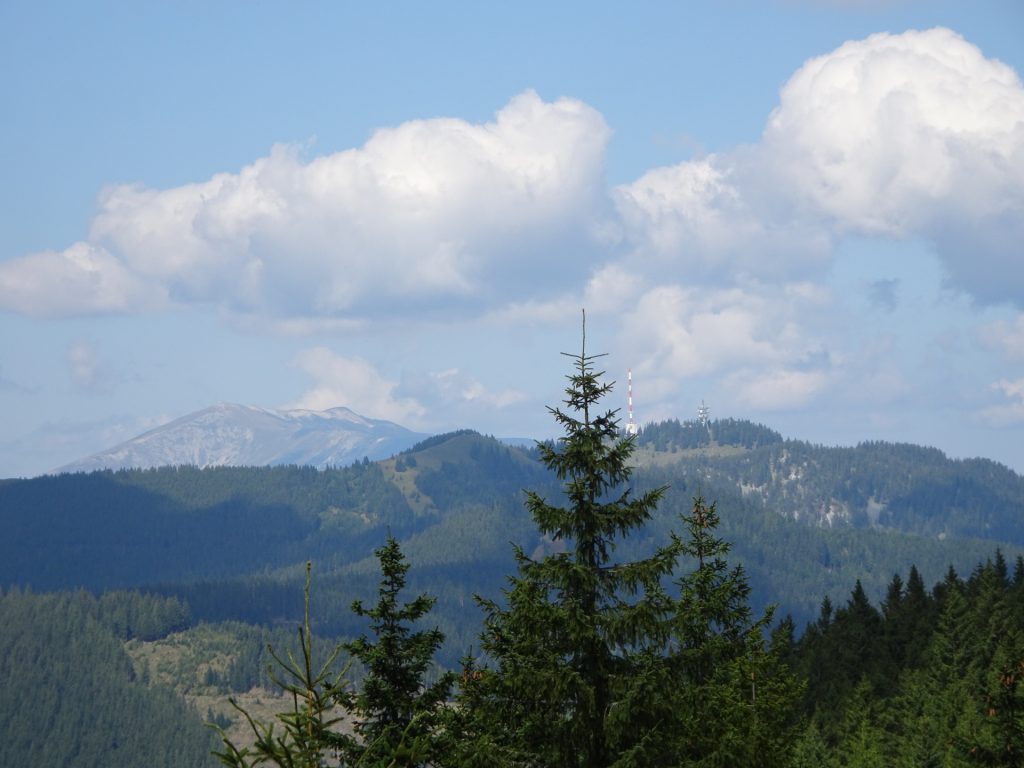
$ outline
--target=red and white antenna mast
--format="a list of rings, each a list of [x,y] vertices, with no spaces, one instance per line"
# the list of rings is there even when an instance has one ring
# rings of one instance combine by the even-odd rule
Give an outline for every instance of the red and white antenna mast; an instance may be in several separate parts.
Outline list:
[[[632,373],[630,367],[628,370],[628,420],[625,431],[628,436],[638,435],[638,428],[634,419],[633,406]]]

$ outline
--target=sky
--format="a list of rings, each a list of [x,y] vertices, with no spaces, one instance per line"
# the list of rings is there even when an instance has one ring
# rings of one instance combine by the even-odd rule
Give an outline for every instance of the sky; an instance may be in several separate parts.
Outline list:
[[[792,438],[833,446],[876,440],[934,445],[955,458],[983,456],[1024,471],[1024,5],[1017,0],[550,3],[386,2],[12,2],[0,12],[0,477],[35,476],[216,402],[317,410],[340,406],[428,433],[470,428],[501,437],[547,438],[558,433],[546,406],[559,405],[586,309],[586,344],[617,388],[605,403],[626,413],[626,378],[632,369],[636,422],[694,418],[702,400],[715,418],[754,419]]]

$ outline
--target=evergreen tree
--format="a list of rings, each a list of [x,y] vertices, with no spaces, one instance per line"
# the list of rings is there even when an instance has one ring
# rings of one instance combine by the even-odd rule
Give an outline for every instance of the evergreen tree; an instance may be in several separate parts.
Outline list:
[[[828,768],[831,764],[829,750],[816,726],[812,724],[807,726],[794,745],[791,757],[790,768]]]
[[[318,666],[313,659],[313,641],[309,616],[311,563],[307,563],[304,596],[304,623],[299,629],[300,658],[290,651],[283,656],[268,648],[279,670],[272,674],[275,683],[292,698],[292,709],[277,716],[276,720],[268,723],[257,720],[232,698],[231,703],[242,715],[252,730],[253,745],[239,748],[216,723],[211,725],[221,736],[224,748],[215,754],[223,764],[232,768],[254,768],[261,765],[273,765],[282,768],[318,768],[325,765],[343,765],[338,754],[351,744],[349,739],[337,732],[344,715],[343,704],[348,699],[347,682],[348,665],[337,671],[335,663],[341,650],[340,645]]]
[[[855,688],[848,701],[840,731],[840,739],[835,753],[838,765],[853,768],[886,768],[893,763],[885,754],[882,734],[876,723],[878,716],[877,711],[879,699],[868,680],[864,679]]]
[[[367,610],[359,600],[351,607],[357,615],[370,618],[374,639],[364,636],[336,647],[322,663],[316,664],[309,615],[310,566],[307,562],[304,621],[299,630],[300,654],[287,653],[283,656],[269,649],[279,671],[271,678],[293,700],[293,708],[268,724],[257,720],[232,700],[252,730],[255,743],[250,747],[238,748],[217,725],[225,748],[216,754],[223,764],[237,768],[274,764],[283,768],[319,768],[326,765],[359,768],[402,768],[410,766],[439,765],[438,731],[444,706],[454,678],[448,673],[426,686],[424,677],[443,636],[439,630],[413,631],[410,624],[425,616],[435,601],[425,594],[401,606],[398,600],[408,567],[396,540],[392,536],[376,551],[383,573],[376,607]],[[354,692],[349,675],[351,660],[339,669],[336,661],[344,649],[365,666],[366,674],[359,689]],[[355,735],[348,735],[341,726],[346,719],[354,721]]]
[[[675,538],[646,559],[624,562],[614,559],[615,543],[641,528],[650,518],[665,489],[658,488],[634,497],[628,486],[633,437],[621,437],[615,411],[598,412],[598,403],[612,388],[593,367],[598,356],[586,353],[585,332],[582,350],[572,357],[574,372],[567,377],[565,408],[548,408],[565,433],[556,444],[539,444],[540,459],[564,484],[565,505],[554,504],[534,492],[528,492],[526,504],[542,535],[565,549],[534,560],[516,546],[517,575],[511,578],[505,608],[490,600],[480,600],[486,614],[483,648],[496,665],[482,674],[483,693],[474,700],[481,722],[499,731],[492,737],[507,758],[533,765],[583,766],[594,768],[608,766],[669,722],[647,723],[641,731],[633,728],[636,723],[614,717],[622,700],[644,683],[664,680],[655,657],[665,641],[665,620],[671,605],[660,582],[673,571],[681,546]]]
[[[981,722],[979,737],[966,749],[973,763],[988,766],[1024,766],[1024,693],[1021,683],[1024,678],[1024,646],[1020,632],[1014,632],[998,650],[995,657],[985,698],[984,717]]]
[[[934,619],[934,605],[925,588],[923,579],[916,566],[911,565],[899,624],[902,637],[902,663],[907,667],[914,668],[920,664],[931,635]]]
[[[483,649],[495,664],[491,669],[466,668],[461,699],[471,744],[488,744],[508,764],[596,768],[662,765],[783,765],[792,737],[792,705],[798,690],[781,657],[792,650],[792,635],[780,632],[777,644],[766,646],[764,632],[770,616],[754,621],[748,603],[749,587],[743,570],[726,565],[727,544],[716,537],[717,508],[696,497],[692,514],[683,518],[690,534],[686,542],[674,534],[647,559],[629,560],[615,558],[615,545],[643,530],[666,489],[660,486],[635,497],[628,485],[634,440],[620,435],[615,411],[599,412],[598,403],[611,389],[594,369],[595,356],[587,354],[584,348],[574,356],[564,409],[549,409],[565,433],[556,444],[540,444],[540,458],[564,484],[564,505],[553,504],[533,491],[527,494],[527,506],[543,537],[556,544],[554,553],[534,558],[515,548],[518,570],[506,592],[506,606],[481,599],[486,614]],[[695,570],[675,580],[676,594],[667,589],[684,554],[693,562]]]
[[[696,567],[677,581],[680,591],[671,618],[671,639],[667,658],[670,698],[675,724],[670,752],[659,757],[658,764],[709,765],[785,765],[795,737],[794,703],[800,690],[783,658],[792,653],[792,624],[781,624],[768,646],[764,638],[773,610],[755,621],[748,600],[750,589],[742,566],[730,567],[725,558],[731,546],[716,535],[719,522],[717,506],[695,497],[692,512],[683,518],[689,534],[682,547]]]
[[[382,571],[377,605],[367,609],[359,599],[352,604],[355,615],[370,618],[374,639],[363,636],[342,646],[367,669],[359,692],[348,703],[356,717],[355,730],[362,742],[353,749],[353,758],[362,760],[361,765],[420,765],[432,759],[434,732],[455,678],[451,673],[442,674],[433,684],[425,685],[425,678],[433,662],[433,656],[445,637],[439,629],[413,631],[414,624],[427,614],[435,603],[435,598],[422,594],[406,604],[399,604],[399,595],[404,588],[409,567],[395,538],[389,535],[385,545],[375,551]]]

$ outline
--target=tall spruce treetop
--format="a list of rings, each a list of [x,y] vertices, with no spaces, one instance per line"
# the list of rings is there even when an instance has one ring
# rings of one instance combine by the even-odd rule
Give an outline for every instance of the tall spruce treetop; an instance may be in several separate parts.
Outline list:
[[[663,645],[670,602],[661,588],[662,578],[673,571],[681,546],[676,537],[645,560],[621,561],[614,558],[615,544],[648,522],[665,490],[661,487],[636,496],[628,486],[633,438],[620,435],[616,410],[599,411],[599,401],[613,389],[594,368],[599,356],[586,353],[585,325],[581,353],[571,355],[574,370],[568,377],[564,408],[548,408],[565,434],[555,443],[540,443],[540,459],[563,483],[564,503],[557,504],[530,491],[525,504],[553,552],[534,559],[516,546],[518,572],[506,593],[507,607],[481,599],[487,617],[482,646],[498,667],[488,675],[491,722],[503,732],[501,739],[512,759],[533,764],[599,768],[613,764],[642,735],[616,727],[612,711],[630,685],[636,657]]]
[[[452,674],[442,674],[432,685],[425,684],[426,675],[433,663],[433,655],[445,637],[438,628],[414,630],[415,624],[428,613],[436,599],[423,593],[407,603],[400,602],[399,596],[405,586],[409,567],[395,538],[389,534],[386,543],[375,551],[382,571],[377,604],[368,609],[357,599],[351,608],[357,616],[369,618],[375,640],[363,636],[342,646],[365,666],[366,674],[360,689],[348,704],[355,716],[355,730],[363,742],[350,750],[360,766],[425,765],[435,757],[434,733],[453,682]]]

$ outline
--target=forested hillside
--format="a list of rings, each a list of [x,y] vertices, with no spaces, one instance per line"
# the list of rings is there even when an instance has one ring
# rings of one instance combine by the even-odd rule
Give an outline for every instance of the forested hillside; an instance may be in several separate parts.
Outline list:
[[[725,419],[703,426],[696,422],[669,421],[644,427],[637,444],[654,452],[640,451],[639,460],[662,464],[671,459],[681,476],[700,477],[717,488],[730,488],[782,515],[817,526],[896,529],[924,537],[982,538],[1024,544],[1024,529],[1020,513],[1024,508],[1024,478],[1002,465],[986,459],[952,460],[936,449],[913,445],[871,442],[852,447],[825,447],[783,438],[765,426]]]
[[[998,553],[976,566],[964,580],[951,568],[944,579],[928,591],[916,569],[894,576],[880,605],[871,604],[858,582],[845,603],[824,602],[818,617],[791,650],[793,666],[807,682],[801,708],[808,724],[799,742],[796,764],[811,766],[869,765],[904,766],[1024,765],[1024,560],[1018,559],[1011,575],[1004,557]]]
[[[516,541],[531,552],[553,546],[533,531],[523,504],[524,487],[557,498],[558,485],[537,460],[536,451],[510,447],[470,431],[431,438],[393,459],[322,471],[299,467],[197,469],[190,467],[56,476],[0,483],[0,524],[8,534],[0,540],[0,584],[31,586],[36,590],[146,588],[187,600],[197,620],[238,620],[261,624],[297,620],[294,596],[306,560],[313,560],[330,595],[323,618],[333,633],[352,630],[346,604],[371,590],[372,550],[390,529],[417,566],[412,578],[439,597],[439,615],[451,632],[444,654],[452,661],[465,649],[456,644],[472,637],[477,618],[465,610],[474,593],[496,594],[513,562],[507,542]],[[814,617],[822,595],[843,596],[859,578],[870,596],[880,599],[892,574],[915,564],[929,584],[941,578],[949,565],[967,571],[1001,545],[1011,558],[1024,538],[1024,480],[1006,468],[985,460],[951,461],[932,449],[875,443],[852,448],[825,448],[783,439],[768,428],[732,419],[709,424],[668,422],[646,427],[639,438],[633,485],[639,489],[668,485],[667,495],[642,535],[623,545],[639,554],[669,534],[696,492],[719,501],[723,533],[750,574],[757,606],[775,603],[801,623]]]
[[[408,587],[437,597],[429,621],[445,635],[434,656],[442,668],[455,669],[466,652],[479,647],[482,615],[474,596],[498,600],[516,566],[512,542],[533,558],[561,552],[564,541],[538,532],[524,503],[526,488],[555,504],[565,499],[557,479],[540,463],[538,449],[513,448],[469,430],[429,439],[392,459],[321,471],[303,467],[205,469],[186,467],[54,476],[0,483],[0,578],[11,619],[0,625],[0,641],[14,649],[35,633],[56,645],[71,632],[88,639],[68,647],[114,672],[91,697],[124,696],[144,718],[163,718],[186,749],[209,744],[206,733],[191,730],[203,717],[237,729],[242,725],[225,700],[229,694],[272,703],[256,686],[268,686],[266,643],[290,648],[301,620],[305,562],[314,562],[316,597],[312,614],[321,642],[358,636],[368,625],[350,610],[353,599],[369,600],[377,587],[378,565],[373,553],[390,531],[411,564]],[[822,670],[841,648],[860,641],[845,632],[851,613],[867,617],[881,603],[881,623],[866,619],[883,636],[894,599],[893,574],[913,574],[905,593],[930,606],[918,634],[921,647],[938,641],[946,596],[957,590],[973,595],[975,581],[950,581],[949,568],[968,575],[995,555],[1016,562],[1024,536],[1022,479],[1004,467],[984,460],[952,461],[930,448],[874,443],[851,448],[826,448],[787,440],[762,425],[723,419],[707,425],[671,422],[645,427],[637,442],[630,483],[636,494],[666,487],[651,517],[617,547],[617,557],[642,560],[678,533],[696,495],[716,500],[718,534],[732,545],[729,562],[743,566],[755,616],[773,603],[796,639],[788,658],[809,684],[801,749],[852,749],[853,732],[876,739],[896,727],[875,714],[910,701],[909,687],[864,688],[861,671],[875,684],[907,667],[920,651],[899,650],[884,670],[852,662],[846,678]],[[47,667],[4,667],[5,692],[51,683]],[[23,694],[7,694],[0,716],[16,734],[28,725],[19,713]],[[994,674],[991,657],[973,664],[975,685],[961,694],[976,702],[984,676]],[[42,630],[37,623],[56,611],[76,623]],[[194,709],[163,714],[187,696]],[[841,608],[822,615],[823,597]],[[104,751],[87,740],[75,749]],[[855,601],[841,607],[856,584]],[[1002,581],[1017,586],[1020,574]]]
[[[108,595],[99,600],[86,593],[40,595],[13,589],[0,596],[0,766],[72,766],[106,768],[112,764],[129,768],[194,768],[215,765],[209,754],[214,742],[198,715],[169,688],[150,687],[147,680],[138,677],[122,645],[125,638],[138,636],[152,639],[187,623],[181,604],[174,600],[143,599],[136,595]]]

